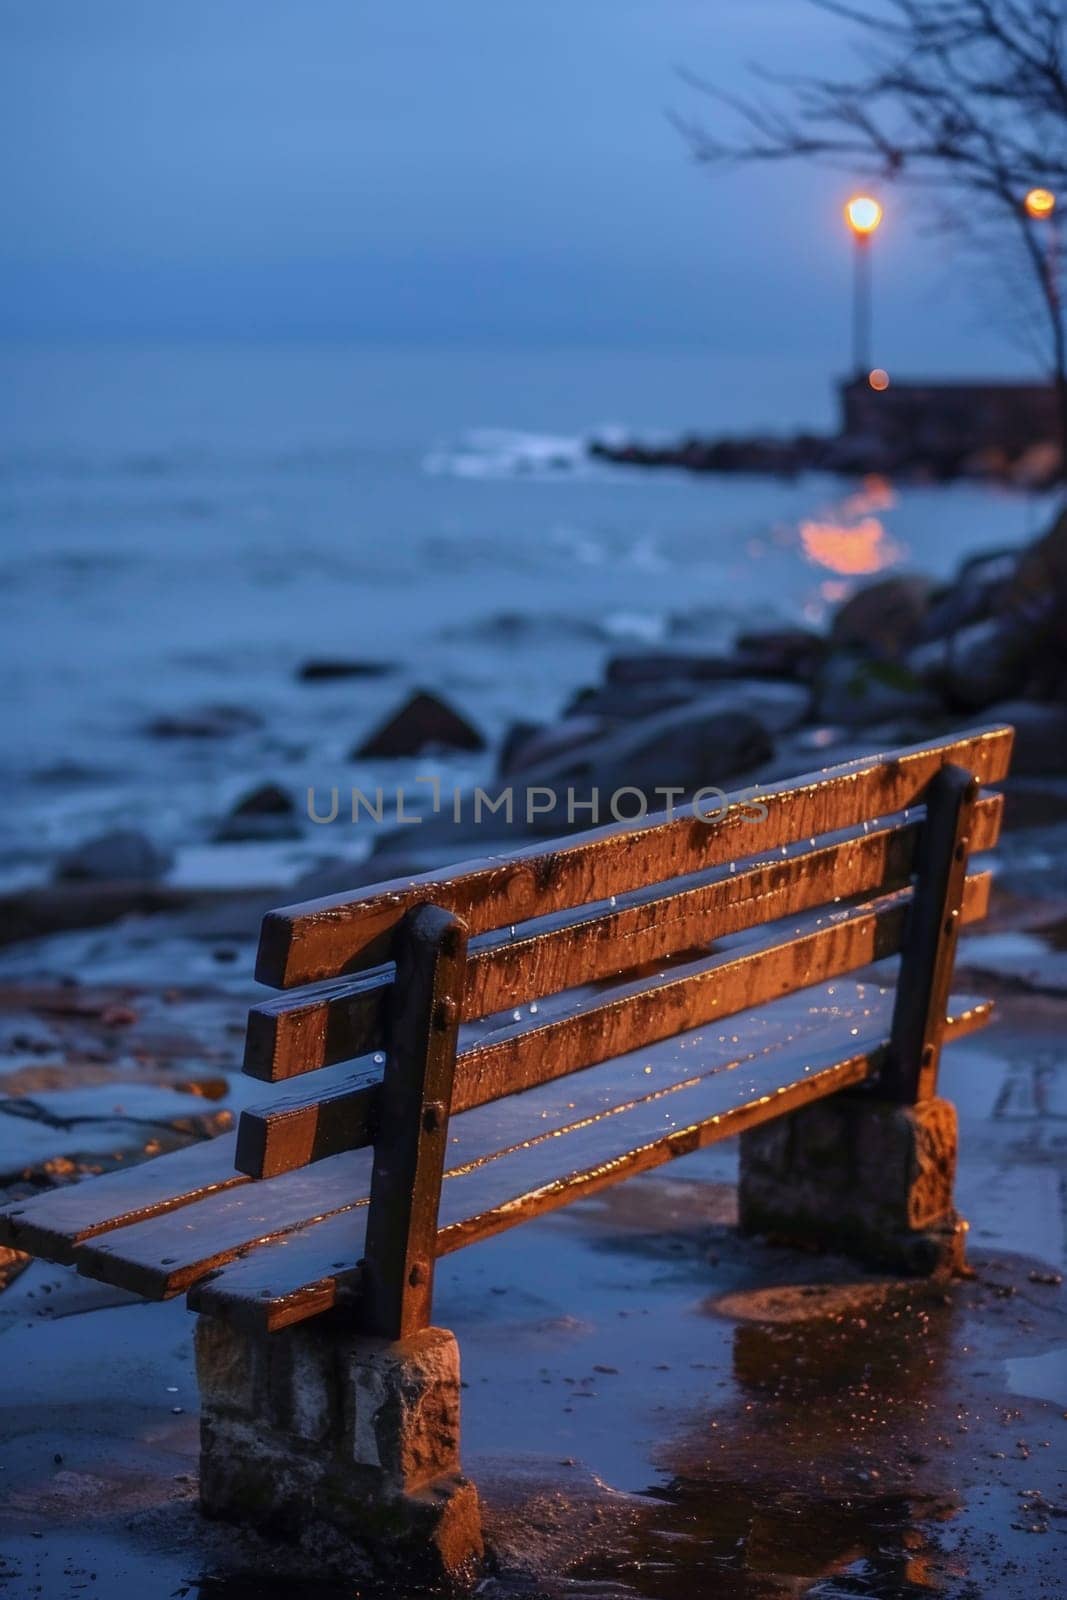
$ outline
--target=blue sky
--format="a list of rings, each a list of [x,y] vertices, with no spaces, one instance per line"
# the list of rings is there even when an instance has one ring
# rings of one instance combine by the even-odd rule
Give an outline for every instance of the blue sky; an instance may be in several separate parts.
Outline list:
[[[734,353],[843,356],[847,339],[848,247],[839,216],[848,176],[793,167],[712,176],[695,167],[666,113],[701,110],[678,70],[683,67],[737,88],[748,61],[816,71],[845,62],[848,28],[796,0],[249,0],[0,0],[0,154],[6,223],[0,243],[0,333],[22,337],[317,337],[425,343],[699,345]],[[1026,371],[1027,356],[999,338],[985,307],[903,194],[890,196],[877,259],[877,356],[897,370]]]

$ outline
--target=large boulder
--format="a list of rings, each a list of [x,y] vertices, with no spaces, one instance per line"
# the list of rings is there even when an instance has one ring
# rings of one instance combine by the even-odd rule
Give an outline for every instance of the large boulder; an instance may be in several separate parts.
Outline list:
[[[826,653],[827,647],[825,638],[811,630],[798,627],[783,627],[774,629],[746,631],[735,640],[735,650],[741,672],[748,676],[764,675],[808,682],[812,680]]]
[[[633,726],[669,711],[700,707],[703,714],[709,714],[716,705],[723,712],[745,712],[758,719],[772,736],[802,724],[812,709],[812,692],[805,683],[771,679],[738,677],[712,683],[678,678],[655,683],[608,684],[596,690],[583,691],[568,706],[567,717],[598,716],[606,724]]]
[[[823,721],[845,727],[855,727],[904,718],[922,722],[936,716],[944,710],[943,702],[935,690],[906,666],[895,662],[873,659],[857,651],[833,654],[822,669],[816,687],[816,715]]]
[[[393,758],[412,757],[435,751],[483,751],[486,746],[484,737],[474,725],[434,693],[420,690],[354,749],[351,759]]]
[[[234,842],[289,839],[301,835],[295,802],[287,791],[273,783],[266,783],[251,791],[238,801],[216,830],[215,837],[218,841]]]
[[[594,717],[606,725],[622,723],[653,715],[688,703],[705,691],[708,685],[683,678],[673,678],[662,681],[627,684],[611,683],[579,689],[564,706],[563,716],[566,721]]]
[[[547,727],[525,725],[524,731],[507,739],[502,749],[498,771],[502,777],[540,766],[567,752],[586,746],[605,732],[605,722],[600,716],[567,716],[557,724]]]
[[[1017,571],[1022,552],[1019,548],[979,552],[961,563],[952,581],[937,593],[926,613],[919,637],[923,642],[950,637],[960,629],[1006,611],[1006,595]]]
[[[723,789],[770,759],[774,744],[764,724],[754,714],[725,707],[721,697],[713,696],[707,703],[698,701],[617,729],[578,752],[523,773],[524,790],[516,790],[516,809],[535,833],[550,833],[614,820],[611,800],[623,790],[638,791],[616,801],[621,816],[628,818],[645,810],[650,814],[666,808],[669,799],[659,791],[672,789],[687,795],[706,787]],[[596,815],[588,808],[595,790],[599,809]],[[537,791],[532,818],[528,802],[532,791]]]
[[[931,580],[921,575],[899,574],[882,579],[859,590],[839,608],[832,621],[830,635],[831,644],[838,649],[856,649],[891,661],[900,659],[921,637],[924,622],[935,593],[935,586]]]
[[[999,700],[1023,694],[1032,674],[1033,651],[1031,634],[1011,618],[989,617],[956,631],[950,640],[943,683],[945,693],[952,707],[964,710],[980,710]]]
[[[60,881],[83,881],[106,882],[124,881],[153,882],[163,877],[172,865],[174,857],[138,830],[119,830],[104,833],[89,839],[62,855],[55,866],[54,877]]]
[[[1067,510],[1063,510],[1045,534],[1031,544],[1024,552],[1005,596],[1005,608],[1025,632],[1030,642],[1033,669],[1028,689],[1031,694],[1062,698],[1067,696]]]

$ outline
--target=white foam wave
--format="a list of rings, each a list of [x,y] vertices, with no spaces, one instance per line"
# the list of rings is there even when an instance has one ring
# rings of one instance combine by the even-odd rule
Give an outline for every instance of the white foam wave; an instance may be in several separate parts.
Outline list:
[[[423,467],[429,473],[475,479],[495,479],[515,477],[546,477],[573,476],[591,468],[586,441],[580,437],[540,434],[497,428],[483,428],[470,431],[454,446],[435,449],[424,458]]]

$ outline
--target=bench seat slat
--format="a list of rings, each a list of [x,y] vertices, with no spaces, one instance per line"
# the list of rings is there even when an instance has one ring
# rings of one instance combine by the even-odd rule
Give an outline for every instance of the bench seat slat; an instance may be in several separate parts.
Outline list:
[[[684,876],[921,805],[924,788],[943,764],[958,763],[983,783],[995,783],[1007,775],[1013,730],[1001,726],[831,768],[760,791],[768,815],[752,821],[752,802],[738,801],[712,825],[689,814],[597,829],[525,854],[512,854],[463,864],[447,874],[432,873],[381,885],[353,898],[351,893],[280,909],[264,918],[255,973],[260,981],[280,989],[320,981],[383,964],[394,957],[393,935],[408,909],[430,902],[464,917],[472,936],[633,891],[647,884]]]
[[[252,1244],[287,1232],[311,1220],[354,1208],[362,1214],[353,1220],[351,1260],[362,1254],[364,1206],[356,1203],[369,1192],[372,1153],[369,1149],[346,1152],[269,1182],[247,1184],[206,1198],[192,1206],[100,1235],[75,1248],[74,1261],[81,1273],[153,1299],[164,1299],[186,1290],[192,1282]]]
[[[840,898],[891,891],[909,883],[921,829],[921,817],[755,864],[735,874],[681,888],[506,943],[487,943],[471,948],[463,1007],[463,1020],[477,1019],[518,1005],[536,1002],[567,987],[574,970],[590,982]],[[277,1081],[384,1048],[392,973],[376,973],[359,980],[337,980],[305,994],[287,995],[262,1003],[249,1013],[244,1071],[267,1081]],[[975,806],[970,848],[973,855],[993,848],[999,838],[1003,796],[990,794]]]
[[[876,1076],[888,1049],[888,1037],[868,1023],[852,1037],[838,1029],[836,1041],[817,1050],[789,1048],[779,1057],[746,1065],[729,1074],[713,1073],[566,1130],[563,1136],[549,1136],[452,1174],[442,1193],[436,1251],[440,1257],[641,1173]],[[946,1043],[954,1033],[951,1022],[946,1027]]]
[[[528,1131],[538,1137],[587,1116],[598,1116],[649,1092],[648,1070],[654,1071],[658,1089],[692,1078],[697,1053],[704,1070],[728,1071],[749,1059],[780,1052],[785,1045],[827,1028],[826,995],[817,990],[772,1003],[743,1020],[744,1045],[720,1032],[714,1040],[697,1034],[677,1049],[660,1049],[653,1069],[644,1054],[615,1059],[575,1079],[554,1080],[528,1093],[520,1107],[510,1099],[493,1102],[451,1118],[445,1169],[461,1168],[511,1146]],[[344,1257],[351,1260],[351,1220],[328,1219],[253,1250],[192,1287],[188,1301],[194,1309],[247,1316],[249,1298],[256,1300],[268,1284],[277,1303],[271,1310],[272,1328],[313,1313],[299,1297],[305,1288],[318,1311],[330,1289],[315,1281],[335,1267],[339,1241],[345,1241]],[[890,1016],[886,992],[871,984],[855,984],[856,1005]],[[345,1274],[334,1288],[355,1283]]]
[[[167,1213],[200,1200],[209,1195],[248,1184],[248,1177],[235,1169],[235,1133],[230,1133],[142,1162],[136,1166],[58,1188],[10,1203],[0,1213],[0,1243],[69,1265],[79,1243],[104,1232]]]
[[[569,1084],[550,1083],[515,1102],[498,1102],[454,1119],[443,1188],[437,1251],[443,1255],[574,1198],[707,1143],[867,1076],[874,1051],[883,1044],[894,995],[860,983],[833,998],[842,1011],[854,1008],[864,1037],[845,1035],[847,1059],[841,1058],[842,1015],[827,1013],[827,991],[816,990],[770,1006],[743,1019],[740,1045],[720,1034],[714,1042],[695,1035],[658,1053],[651,1078],[647,1054],[617,1059]],[[191,1287],[189,1307],[271,1332],[357,1298],[361,1269],[352,1259],[353,1218],[347,1213],[310,1224],[284,1238],[259,1246]],[[953,996],[945,1039],[958,1038],[986,1024],[992,1008],[988,1002]],[[632,1152],[619,1146],[643,1133],[646,1144]],[[704,1112],[720,1121],[699,1123]]]
[[[313,1223],[251,1251],[194,1283],[186,1295],[190,1310],[225,1317],[239,1325],[271,1332],[318,1315],[342,1303],[353,1303],[358,1296],[363,1264],[356,1258],[363,1247],[363,1222],[355,1219],[352,1212],[343,1212]]]
[[[676,967],[657,977],[616,987],[603,996],[580,998],[572,1012],[534,1024],[508,1025],[504,1037],[491,1033],[460,1050],[452,1102],[455,1114],[597,1064],[608,1059],[853,970],[899,951],[912,894],[903,891],[852,909],[827,913],[794,937]],[[369,1130],[373,1125],[378,1088],[360,1067],[349,1085],[342,1082],[327,1095],[308,1091],[278,1096],[271,1104],[246,1110],[241,1118],[236,1159],[240,1167],[258,1177],[274,1175],[339,1148],[360,1121]],[[986,872],[968,877],[961,920],[965,923],[981,919],[987,910],[990,876]]]

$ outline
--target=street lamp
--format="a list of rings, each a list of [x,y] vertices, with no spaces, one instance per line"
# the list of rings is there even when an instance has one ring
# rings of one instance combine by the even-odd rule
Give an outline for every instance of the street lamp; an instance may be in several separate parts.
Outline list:
[[[1045,220],[1051,218],[1056,208],[1056,195],[1045,187],[1035,187],[1028,192],[1024,199],[1024,208],[1029,216],[1035,220]]]
[[[1059,309],[1059,269],[1056,207],[1057,198],[1054,192],[1044,187],[1034,187],[1024,196],[1023,207],[1027,217],[1033,221],[1048,224],[1044,231],[1044,265],[1047,294],[1050,306],[1058,317]]]
[[[870,247],[872,238],[883,218],[883,208],[877,200],[867,195],[856,195],[845,206],[845,219],[855,239],[853,315],[853,372],[858,376],[868,371],[870,363],[871,319],[871,292]]]

